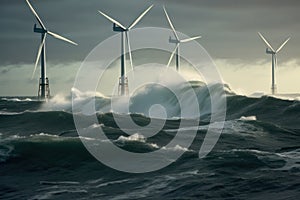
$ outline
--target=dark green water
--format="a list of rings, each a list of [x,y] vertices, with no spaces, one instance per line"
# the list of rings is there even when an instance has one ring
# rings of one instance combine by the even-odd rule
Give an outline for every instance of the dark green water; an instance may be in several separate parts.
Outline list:
[[[300,194],[300,101],[283,100],[270,97],[252,98],[232,94],[227,96],[227,115],[225,125],[220,138],[213,150],[203,159],[198,159],[198,152],[206,132],[209,114],[201,118],[196,138],[188,150],[178,148],[169,151],[185,151],[182,157],[167,167],[157,171],[143,174],[133,174],[117,171],[108,167],[97,160],[86,150],[78,136],[74,124],[70,103],[68,99],[60,105],[50,101],[49,105],[36,101],[32,98],[18,97],[0,97],[0,199],[286,199],[297,200]],[[98,120],[106,134],[114,144],[128,151],[137,152],[149,152],[157,150],[166,144],[175,136],[181,118],[176,118],[175,105],[171,105],[173,118],[167,121],[165,125],[158,135],[149,139],[131,138],[122,132],[116,124],[111,113],[98,112]],[[141,114],[131,114],[132,120],[141,125],[149,123],[149,118]],[[100,105],[107,104],[106,100],[99,97],[97,101]],[[187,136],[194,127],[186,127],[184,132]],[[137,106],[137,113],[143,113],[143,107]],[[140,96],[133,100],[137,103],[143,100]],[[177,103],[170,100],[167,104]]]

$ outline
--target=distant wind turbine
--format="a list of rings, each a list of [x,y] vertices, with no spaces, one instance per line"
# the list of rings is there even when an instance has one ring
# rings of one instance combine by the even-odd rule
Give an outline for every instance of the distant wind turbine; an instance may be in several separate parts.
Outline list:
[[[265,44],[267,46],[266,51],[267,54],[271,54],[272,56],[272,84],[271,88],[272,94],[273,96],[276,92],[277,88],[276,89],[275,76],[275,67],[277,67],[277,54],[286,44],[290,39],[290,37],[289,37],[286,39],[284,41],[278,48],[279,49],[275,50],[274,49],[270,44],[260,32],[258,32],[258,34]]]
[[[41,28],[37,28],[36,24],[34,24],[34,32],[42,34],[41,35],[41,43],[38,49],[38,51],[32,76],[32,79],[34,75],[39,61],[41,57],[41,59],[40,64],[41,62],[41,71],[40,69],[41,76],[39,80],[39,87],[38,96],[40,100],[47,100],[50,96],[49,81],[46,75],[46,53],[45,44],[47,33],[55,38],[65,41],[74,45],[78,44],[74,42],[48,30],[47,29],[42,21],[28,0],[26,0],[27,4],[37,20]]]
[[[126,66],[125,59],[126,61],[125,54],[126,50],[125,41],[125,36],[126,38],[131,66],[133,69],[132,57],[130,43],[129,38],[129,34],[128,32],[142,19],[153,6],[152,4],[151,6],[147,8],[144,12],[142,12],[140,16],[127,28],[119,22],[106,14],[100,11],[98,11],[100,14],[113,23],[113,31],[117,32],[121,32],[121,76],[119,79],[119,95],[128,95],[128,80],[126,76]]]
[[[175,48],[170,57],[167,65],[168,68],[173,58],[175,53],[176,53],[176,69],[178,72],[180,65],[180,44],[183,43],[189,42],[197,39],[201,38],[201,36],[197,36],[190,38],[185,39],[181,39],[179,38],[175,29],[173,25],[167,12],[165,7],[163,7],[166,17],[171,28],[174,34],[175,38],[176,39],[171,39],[171,37],[170,36],[169,41],[170,43],[174,43],[176,44]]]

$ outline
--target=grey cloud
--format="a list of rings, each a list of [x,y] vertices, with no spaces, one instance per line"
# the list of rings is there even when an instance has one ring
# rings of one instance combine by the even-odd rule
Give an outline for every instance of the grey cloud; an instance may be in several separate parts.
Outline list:
[[[284,1],[274,0],[250,0],[252,1],[246,0],[221,0],[223,1],[217,0],[184,0],[186,1],[180,0],[158,0],[155,2],[159,2],[163,4],[170,3],[178,4],[183,5],[200,6],[218,8],[239,8],[252,7],[257,8],[258,6],[261,7],[265,7],[272,8],[280,6],[281,7],[300,6],[300,2],[297,0],[288,0]]]
[[[267,35],[271,42],[275,45],[279,44],[284,37],[290,34],[293,38],[282,53],[282,59],[296,58],[299,54],[300,34],[299,14],[300,1],[292,0],[283,1],[279,0],[206,0],[112,0],[89,0],[85,1],[77,0],[62,0],[58,1],[48,0],[39,1],[31,0],[31,1],[48,28],[79,43],[77,48],[52,38],[47,38],[47,59],[54,62],[82,61],[94,46],[115,33],[111,30],[111,24],[97,13],[97,10],[102,10],[119,20],[125,25],[130,24],[141,11],[152,3],[156,5],[137,27],[150,26],[169,27],[162,10],[162,5],[166,5],[172,19],[177,30],[191,36],[200,33],[203,37],[200,42],[214,58],[240,58],[248,60],[259,58],[265,58],[263,45],[255,32],[260,31]],[[40,36],[32,31],[33,25],[36,21],[26,4],[24,0],[2,0],[0,10],[0,66],[4,63],[34,62],[40,40]]]
[[[1,74],[5,74],[9,72],[9,69],[3,69],[2,71],[1,69]]]

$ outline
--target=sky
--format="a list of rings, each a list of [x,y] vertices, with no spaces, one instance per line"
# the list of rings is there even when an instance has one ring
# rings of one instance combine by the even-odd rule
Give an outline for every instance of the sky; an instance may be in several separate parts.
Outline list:
[[[79,46],[73,46],[49,37],[47,39],[47,68],[52,94],[61,93],[69,93],[72,87],[78,69],[85,58],[96,45],[115,34],[112,30],[110,23],[96,11],[100,10],[114,17],[125,25],[129,25],[144,9],[154,3],[153,8],[136,27],[160,27],[169,28],[161,6],[165,5],[177,31],[190,36],[201,35],[199,42],[207,51],[215,62],[224,81],[230,85],[233,90],[243,94],[249,94],[259,91],[270,93],[270,75],[271,60],[270,55],[265,54],[265,47],[257,34],[259,30],[270,42],[276,48],[287,37],[291,35],[291,39],[278,55],[277,82],[279,93],[293,93],[300,92],[300,80],[298,76],[300,72],[300,33],[300,2],[296,0],[201,0],[90,0],[83,1],[76,0],[30,0],[32,4],[48,29],[77,42]],[[40,35],[33,32],[33,26],[36,21],[24,0],[1,0],[0,15],[0,96],[36,95],[39,69],[31,81],[31,77],[38,47],[40,42]]]

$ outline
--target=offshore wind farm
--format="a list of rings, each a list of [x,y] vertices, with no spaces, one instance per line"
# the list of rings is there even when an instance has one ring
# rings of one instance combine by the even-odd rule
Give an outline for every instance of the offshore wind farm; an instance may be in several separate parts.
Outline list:
[[[300,5],[298,1],[274,1],[266,3],[258,0],[237,2],[233,0],[215,1],[190,0],[184,1],[109,0],[71,1],[30,0],[20,1],[3,0],[0,10],[0,26],[4,27],[0,34],[0,199],[131,199],[253,199],[295,200],[300,196],[300,149],[299,145],[300,133],[299,50],[300,40],[299,11]],[[60,31],[65,36],[49,31],[48,27]],[[33,16],[36,21],[33,28],[34,34],[30,31]],[[288,35],[276,48],[273,44]],[[40,72],[39,79],[35,79],[35,70]],[[266,56],[262,50],[262,44],[266,47]],[[56,42],[57,38],[66,43]],[[51,76],[51,95],[49,80]]]

